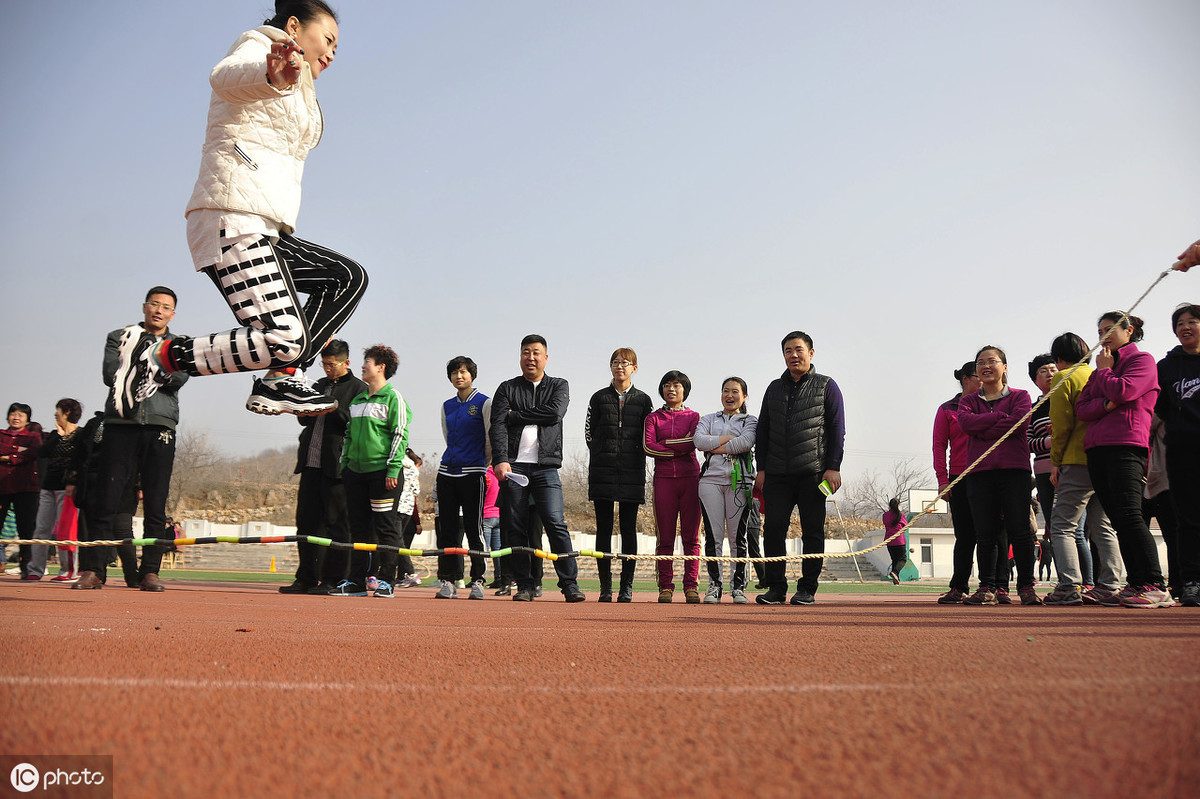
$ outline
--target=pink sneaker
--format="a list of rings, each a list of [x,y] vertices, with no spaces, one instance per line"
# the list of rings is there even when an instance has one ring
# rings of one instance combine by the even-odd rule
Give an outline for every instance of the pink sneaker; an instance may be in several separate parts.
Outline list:
[[[1082,598],[1085,604],[1096,605],[1108,607],[1120,607],[1120,592],[1114,591],[1100,586],[1096,586],[1087,590],[1082,593]]]
[[[997,595],[993,589],[985,586],[980,586],[974,593],[963,600],[963,603],[969,605],[997,605]]]
[[[1133,592],[1120,598],[1120,606],[1132,608],[1148,608],[1171,607],[1176,603],[1165,589],[1155,585],[1146,585]]]

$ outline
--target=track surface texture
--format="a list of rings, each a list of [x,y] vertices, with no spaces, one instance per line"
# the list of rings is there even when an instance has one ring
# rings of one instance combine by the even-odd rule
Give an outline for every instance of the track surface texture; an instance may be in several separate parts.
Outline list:
[[[566,604],[552,588],[537,602],[432,600],[433,589],[409,589],[393,599],[281,596],[274,585],[168,582],[165,594],[148,594],[118,586],[119,578],[100,591],[1,580],[0,754],[112,754],[116,796],[749,796],[1196,796],[1200,779],[1200,613],[1195,610],[937,606],[932,597],[821,595],[811,607],[710,606],[661,605],[647,592],[630,604]]]

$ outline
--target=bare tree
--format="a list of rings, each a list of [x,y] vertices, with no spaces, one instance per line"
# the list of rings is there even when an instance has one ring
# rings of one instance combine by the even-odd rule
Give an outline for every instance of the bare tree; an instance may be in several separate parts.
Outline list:
[[[915,458],[893,463],[890,472],[882,475],[870,469],[863,476],[851,482],[846,488],[846,508],[858,518],[870,518],[877,517],[887,510],[890,499],[896,497],[900,499],[902,509],[907,510],[909,489],[928,487],[933,479],[928,467],[919,466]]]
[[[176,431],[176,447],[170,487],[170,495],[177,503],[183,495],[193,493],[211,480],[214,475],[214,469],[224,463],[225,459],[210,443],[206,433],[196,433],[182,427]]]

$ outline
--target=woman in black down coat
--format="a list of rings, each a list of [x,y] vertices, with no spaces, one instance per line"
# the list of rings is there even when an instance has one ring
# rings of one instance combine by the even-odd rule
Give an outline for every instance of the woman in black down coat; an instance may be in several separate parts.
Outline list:
[[[637,518],[639,507],[645,500],[646,470],[642,439],[644,421],[652,410],[651,397],[632,386],[632,378],[637,369],[637,355],[631,348],[619,348],[611,355],[610,366],[613,377],[611,384],[595,393],[589,402],[585,427],[585,438],[589,451],[589,498],[594,504],[596,519],[596,549],[605,553],[610,549],[614,519],[614,503],[618,505],[622,554],[637,554]],[[631,602],[636,560],[624,560],[622,567],[618,602]],[[612,602],[611,560],[602,558],[598,563],[600,583],[600,602]]]

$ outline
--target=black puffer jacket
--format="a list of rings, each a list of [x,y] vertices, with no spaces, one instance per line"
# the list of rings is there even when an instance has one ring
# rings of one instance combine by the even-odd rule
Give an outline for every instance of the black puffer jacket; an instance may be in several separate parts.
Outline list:
[[[622,409],[617,391],[610,385],[593,394],[590,400],[585,428],[585,439],[590,452],[589,465],[589,500],[597,501],[645,503],[646,461],[642,438],[645,420],[652,410],[652,401],[648,395],[631,385]]]

